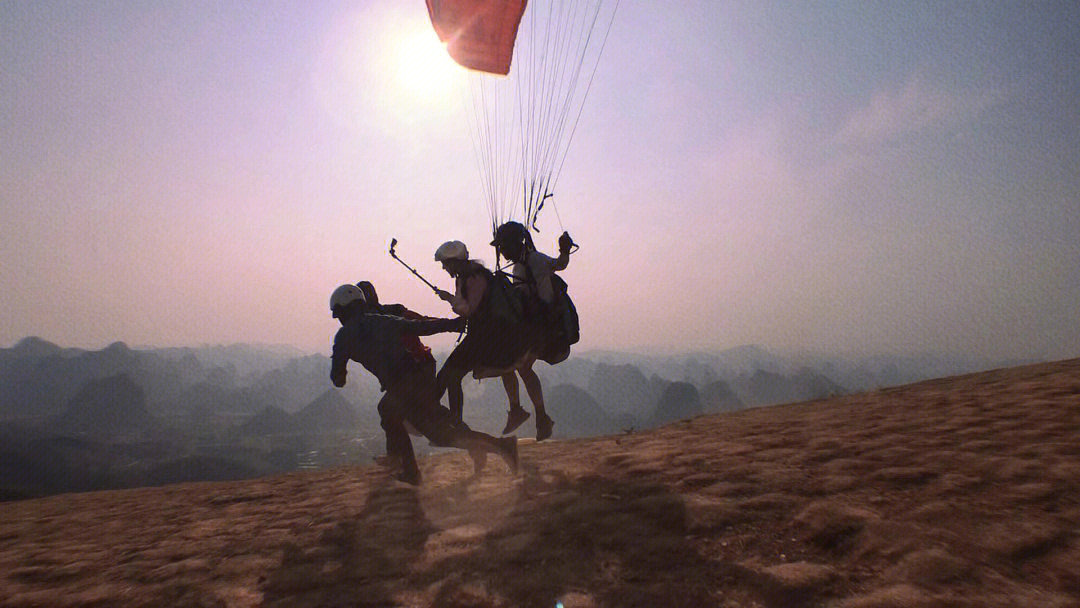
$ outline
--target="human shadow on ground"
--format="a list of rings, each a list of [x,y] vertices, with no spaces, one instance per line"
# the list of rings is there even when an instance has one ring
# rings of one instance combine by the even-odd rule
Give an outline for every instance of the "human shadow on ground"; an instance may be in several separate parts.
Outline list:
[[[265,606],[397,606],[405,596],[415,603],[444,607],[495,606],[546,607],[584,602],[602,606],[648,606],[693,607],[717,604],[721,593],[764,602],[768,606],[794,606],[803,603],[785,593],[775,597],[747,572],[701,556],[689,536],[688,515],[682,497],[660,484],[594,476],[572,477],[556,470],[545,470],[524,466],[523,478],[500,507],[486,494],[468,498],[469,484],[464,482],[432,491],[433,498],[447,492],[454,495],[451,503],[458,514],[451,530],[438,530],[429,518],[415,489],[388,482],[373,489],[359,515],[338,523],[322,534],[313,547],[286,546],[279,568],[267,576],[262,586]]]
[[[437,606],[498,605],[550,607],[574,593],[590,597],[600,605],[625,606],[701,606],[716,603],[709,589],[715,589],[717,570],[687,541],[687,513],[681,498],[658,484],[619,481],[598,477],[570,478],[555,471],[540,472],[536,467],[526,467],[521,492],[515,507],[486,534],[476,550],[434,563],[424,575],[427,586],[439,582],[432,604]],[[487,602],[477,596],[480,589]]]
[[[314,547],[304,549],[294,544],[285,545],[280,567],[268,575],[262,585],[264,606],[298,607],[317,606],[396,606],[393,595],[401,586],[401,580],[410,578],[410,568],[422,552],[426,539],[435,530],[424,514],[415,488],[387,480],[372,489],[362,510],[357,516],[339,522],[323,533]]]

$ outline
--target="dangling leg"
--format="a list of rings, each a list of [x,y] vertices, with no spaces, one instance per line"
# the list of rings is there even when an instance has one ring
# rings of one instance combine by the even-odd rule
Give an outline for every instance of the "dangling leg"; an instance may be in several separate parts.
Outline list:
[[[509,434],[519,427],[530,415],[520,404],[517,375],[512,371],[501,376],[505,391],[507,395],[510,407],[506,424],[502,432],[503,435]]]
[[[546,413],[541,383],[538,377],[529,365],[518,370],[534,408],[536,415],[537,440],[540,441],[549,438],[552,433],[552,429],[554,422]]]
[[[463,391],[460,384],[469,370],[469,366],[467,360],[467,351],[464,347],[465,341],[453,350],[436,376],[437,389],[437,399],[441,399],[441,395],[445,392],[448,393],[449,408],[452,415],[459,421],[463,421]]]

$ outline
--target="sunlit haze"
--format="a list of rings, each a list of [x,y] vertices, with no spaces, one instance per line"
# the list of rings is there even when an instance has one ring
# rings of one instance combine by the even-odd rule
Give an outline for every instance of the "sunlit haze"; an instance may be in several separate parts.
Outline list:
[[[582,245],[564,273],[582,320],[579,349],[717,350],[751,342],[775,349],[873,353],[936,352],[996,358],[1080,357],[1080,3],[701,2],[621,2],[552,203],[540,216],[537,247],[554,256],[563,229]],[[241,342],[288,344],[326,354],[337,324],[328,314],[328,296],[339,283],[371,280],[384,300],[400,302],[423,314],[450,315],[449,307],[386,252],[393,237],[400,257],[442,288],[453,289],[432,253],[444,240],[459,239],[491,266],[490,228],[463,106],[463,70],[449,60],[431,28],[424,1],[0,3],[0,347],[32,334],[66,346],[99,348],[111,342],[159,346]],[[453,344],[453,335],[429,340],[437,348]]]
[[[398,60],[396,80],[401,90],[401,99],[403,103],[453,103],[448,94],[459,81],[464,68],[459,67],[449,56],[432,29],[428,27],[423,27],[417,31],[400,39],[396,48],[392,51]]]

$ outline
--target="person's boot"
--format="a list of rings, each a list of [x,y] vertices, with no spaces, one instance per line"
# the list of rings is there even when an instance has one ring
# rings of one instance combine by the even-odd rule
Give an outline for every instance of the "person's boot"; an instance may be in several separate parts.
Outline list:
[[[537,417],[536,421],[537,441],[542,441],[551,437],[553,428],[554,422],[550,417],[545,414]]]
[[[496,440],[498,449],[500,455],[506,463],[512,474],[516,475],[518,471],[518,460],[517,437],[514,436],[500,438]]]
[[[515,430],[531,416],[525,409],[519,405],[515,407],[512,407],[508,412],[508,416],[506,424],[502,432],[503,435],[509,434]]]

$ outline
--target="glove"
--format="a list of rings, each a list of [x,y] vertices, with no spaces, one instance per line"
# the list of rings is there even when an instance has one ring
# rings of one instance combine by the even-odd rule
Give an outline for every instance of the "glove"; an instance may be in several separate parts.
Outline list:
[[[568,232],[564,231],[562,235],[559,237],[558,242],[560,254],[567,253],[569,252],[570,247],[574,244]]]

